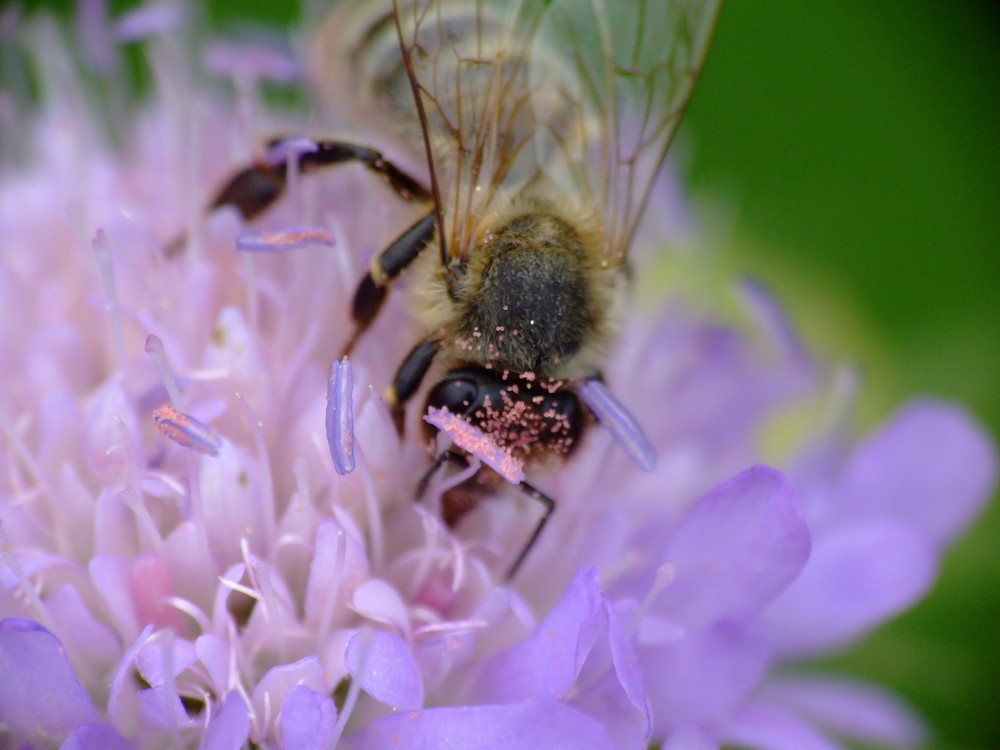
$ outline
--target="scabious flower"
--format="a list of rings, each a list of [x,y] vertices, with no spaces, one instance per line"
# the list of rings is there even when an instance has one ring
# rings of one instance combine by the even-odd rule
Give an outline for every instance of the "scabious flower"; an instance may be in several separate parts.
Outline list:
[[[1,139],[24,147],[0,167],[0,309],[0,469],[0,746],[39,748],[353,748],[717,748],[726,743],[763,750],[837,748],[842,738],[907,748],[921,741],[922,726],[903,705],[874,686],[809,673],[807,660],[844,647],[918,600],[931,585],[941,554],[983,506],[996,478],[994,445],[960,408],[931,400],[909,404],[859,444],[848,436],[849,401],[801,345],[765,289],[741,285],[749,325],[734,327],[678,296],[655,312],[632,312],[606,374],[610,385],[639,416],[660,456],[655,470],[644,474],[596,427],[567,465],[535,481],[560,502],[550,524],[513,582],[502,573],[533,527],[536,509],[513,495],[486,500],[452,532],[433,507],[449,480],[434,480],[423,504],[412,499],[430,458],[416,437],[400,440],[378,394],[416,334],[398,294],[348,362],[330,362],[349,336],[348,301],[366,260],[406,224],[405,207],[351,168],[301,181],[264,220],[274,234],[252,234],[225,211],[207,218],[181,253],[164,252],[181,227],[196,226],[213,186],[248,159],[261,132],[303,132],[308,124],[285,112],[251,134],[245,114],[258,108],[251,82],[273,70],[284,80],[298,68],[284,59],[215,45],[209,62],[239,79],[240,112],[190,78],[168,28],[179,18],[163,11],[110,24],[88,3],[80,21],[90,67],[115,76],[115,41],[145,36],[154,79],[152,102],[115,113],[122,143],[111,145],[53,28],[36,23],[18,37],[38,50],[41,108],[29,113],[0,91]],[[832,415],[788,456],[784,473],[760,464],[761,434],[778,414],[829,391]],[[657,215],[685,215],[681,199],[671,198]],[[283,253],[253,253],[253,249],[296,246]]]

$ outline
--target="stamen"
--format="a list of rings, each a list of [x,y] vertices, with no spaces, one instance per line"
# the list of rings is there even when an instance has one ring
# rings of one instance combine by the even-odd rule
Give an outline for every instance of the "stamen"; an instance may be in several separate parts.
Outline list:
[[[305,136],[294,136],[272,143],[265,157],[265,161],[272,166],[278,166],[283,163],[298,166],[298,157],[306,153],[313,153],[319,150],[318,144],[313,140]]]
[[[113,268],[110,253],[109,241],[103,229],[98,229],[91,243],[96,256],[106,299],[105,308],[109,314],[111,321],[113,345],[120,366],[124,366],[126,359],[123,320],[116,288]]]
[[[237,44],[217,39],[207,45],[203,55],[203,60],[206,70],[216,75],[235,79],[268,80],[280,82],[293,82],[300,74],[300,67],[294,60],[280,50],[260,44]]]
[[[650,472],[656,467],[656,451],[647,438],[637,420],[600,380],[592,379],[585,382],[578,390],[578,394],[595,415],[602,425],[611,435],[620,448],[626,452],[643,471]]]
[[[335,725],[329,745],[331,747],[336,747],[346,727],[347,722],[353,712],[361,692],[361,680],[352,677],[349,684],[347,694]],[[371,645],[372,637],[371,629],[366,627],[360,631],[359,635],[362,639],[359,674],[365,670]]]
[[[328,443],[336,472],[340,475],[345,475],[354,471],[356,465],[354,455],[354,421],[352,391],[353,381],[351,366],[346,357],[342,360],[332,362],[329,375],[327,393],[326,429]]]
[[[114,37],[120,43],[126,43],[135,42],[179,28],[185,22],[186,10],[182,4],[161,0],[157,2],[151,2],[122,14],[114,25]]]
[[[261,472],[260,483],[262,504],[263,502],[262,514],[264,525],[264,533],[263,538],[266,543],[275,538],[275,528],[276,518],[273,478],[271,471],[271,464],[267,449],[267,443],[261,424],[242,395],[237,393],[237,397],[241,404],[250,427],[254,439],[258,462]]]
[[[163,555],[163,542],[155,523],[147,509],[141,501],[139,494],[134,487],[128,487],[119,492],[118,496],[121,502],[134,513],[139,526],[151,544],[155,554]]]
[[[53,624],[46,606],[25,572],[13,551],[4,530],[2,520],[0,520],[0,558],[15,577],[22,592],[36,614],[38,621],[48,629],[55,631]]]
[[[165,404],[153,411],[153,418],[160,433],[174,442],[208,456],[217,457],[222,446],[222,441],[210,428],[193,417]]]
[[[520,484],[525,478],[521,464],[515,458],[498,446],[494,440],[481,430],[463,419],[445,409],[429,408],[424,420],[448,435],[457,446],[479,458],[511,484]]]
[[[0,403],[0,431],[6,438],[13,451],[21,460],[31,480],[40,487],[47,488],[47,483],[45,475],[31,450],[18,432],[14,422]]]
[[[189,600],[178,596],[170,596],[162,600],[164,607],[170,607],[189,616],[198,626],[202,634],[207,634],[212,632],[212,625],[209,618],[202,609]]]
[[[637,608],[629,625],[628,632],[630,638],[635,633],[640,623],[649,612],[658,597],[676,578],[676,568],[672,563],[666,562],[657,567],[654,580],[649,590]]]
[[[308,227],[280,230],[270,230],[266,229],[249,231],[242,233],[237,237],[236,246],[238,250],[246,252],[283,252],[315,245],[331,247],[335,244],[332,235],[322,228]]]
[[[274,159],[284,160],[285,166],[285,178],[286,192],[289,197],[289,202],[294,210],[293,215],[301,219],[305,215],[300,176],[300,158],[303,154],[317,151],[319,147],[315,142],[308,138],[299,136],[285,139],[272,145],[267,156],[269,162],[275,165]]]
[[[160,375],[168,396],[173,406],[178,410],[182,407],[181,395],[174,377],[165,356],[162,340],[154,334],[150,334],[146,339],[144,350],[149,356]]]
[[[739,282],[737,287],[744,304],[756,319],[756,323],[764,332],[768,340],[775,348],[779,356],[784,360],[801,366],[809,364],[809,354],[796,334],[780,304],[768,288],[760,281],[751,277],[744,277]]]

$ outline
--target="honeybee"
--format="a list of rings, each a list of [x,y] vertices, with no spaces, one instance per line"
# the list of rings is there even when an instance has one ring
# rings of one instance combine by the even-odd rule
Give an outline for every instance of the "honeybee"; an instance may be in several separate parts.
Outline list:
[[[313,64],[323,97],[364,120],[389,124],[397,141],[426,159],[426,181],[395,164],[374,148],[340,140],[321,141],[296,164],[303,173],[337,163],[359,162],[384,179],[402,198],[426,207],[426,213],[377,256],[356,289],[351,310],[355,330],[343,353],[348,353],[376,317],[396,276],[410,269],[415,311],[423,336],[403,359],[385,395],[402,433],[406,406],[433,368],[437,374],[425,397],[425,409],[457,415],[529,470],[570,454],[595,416],[643,468],[651,468],[654,454],[637,423],[603,385],[602,368],[617,331],[626,295],[628,254],[652,186],[698,78],[717,16],[718,0],[394,0],[383,2],[349,0],[336,5],[325,22]],[[257,163],[234,176],[212,204],[236,206],[249,220],[269,206],[284,189],[286,165]],[[486,466],[444,496],[443,509],[449,523],[506,480]],[[515,574],[555,507],[555,501],[519,477],[505,477],[545,506],[543,515],[507,574]],[[471,451],[454,446],[439,451],[417,492],[446,464],[469,465]],[[430,439],[439,424],[425,426]]]

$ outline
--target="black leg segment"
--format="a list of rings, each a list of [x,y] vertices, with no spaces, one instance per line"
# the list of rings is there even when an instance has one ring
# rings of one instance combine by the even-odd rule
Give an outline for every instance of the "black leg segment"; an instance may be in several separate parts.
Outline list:
[[[418,256],[434,237],[436,225],[434,212],[431,212],[408,229],[376,258],[367,274],[361,281],[356,289],[352,304],[352,317],[355,324],[355,330],[345,347],[343,354],[348,355],[360,336],[369,326],[380,311],[388,292],[388,283],[395,278]]]
[[[304,153],[299,158],[300,167],[305,173],[328,166],[350,162],[359,162],[384,179],[400,197],[406,200],[423,201],[431,201],[431,193],[424,185],[389,161],[378,151],[372,148],[342,141],[325,140],[317,142],[318,150],[314,152]],[[272,145],[281,141],[275,140]]]
[[[440,348],[439,341],[428,340],[420,343],[410,351],[398,368],[391,385],[386,394],[386,400],[389,404],[398,433],[402,436],[405,416],[405,406],[407,402],[416,392]]]
[[[556,505],[555,500],[523,480],[517,487],[525,495],[541,503],[544,509],[543,513],[530,537],[521,551],[506,573],[506,579],[510,580],[515,576],[528,554],[535,544],[555,509]]]

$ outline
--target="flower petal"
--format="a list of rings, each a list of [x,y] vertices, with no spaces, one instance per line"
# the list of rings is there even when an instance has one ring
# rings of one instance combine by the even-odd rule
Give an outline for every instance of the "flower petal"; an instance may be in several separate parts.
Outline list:
[[[724,736],[725,742],[741,746],[751,747],[757,750],[845,750],[842,746],[833,742],[793,715],[771,707],[756,705],[751,705],[742,708],[725,729]]]
[[[939,544],[947,544],[959,534],[984,506],[997,482],[997,449],[991,438],[970,417],[957,407],[938,402],[917,402],[906,407],[886,425],[860,445],[851,458],[845,470],[843,507],[849,512],[868,515],[882,511],[915,524]]]
[[[136,746],[132,741],[125,740],[114,727],[108,724],[85,724],[76,727],[59,748],[59,750],[135,750]]]
[[[422,707],[424,698],[423,676],[410,648],[399,636],[384,630],[365,629],[355,634],[348,643],[345,658],[347,668],[353,679],[358,680],[363,690],[379,701],[399,710],[410,710]]]
[[[304,685],[299,685],[289,691],[284,701],[279,718],[279,727],[281,746],[284,750],[324,750],[330,746],[332,740],[337,717],[337,712],[334,702],[329,696],[323,695]]]
[[[729,622],[693,634],[675,643],[639,649],[639,655],[646,677],[646,686],[654,722],[654,736],[663,736],[679,725],[689,723],[709,724],[724,721],[758,685],[766,672],[770,651],[765,639],[743,627]]]
[[[0,619],[0,701],[0,716],[3,725],[18,741],[49,746],[63,737],[79,724],[99,722],[99,718],[93,703],[75,675],[60,642],[52,633],[35,621],[17,618]]]
[[[241,695],[235,690],[229,693],[224,700],[219,710],[215,713],[208,726],[200,750],[241,750],[246,742],[248,737],[250,723],[247,706]]]
[[[707,731],[697,725],[685,724],[672,731],[662,745],[662,750],[718,750],[719,744]]]
[[[926,538],[901,523],[885,521],[831,530],[816,542],[811,559],[802,574],[764,613],[763,618],[769,627],[775,648],[785,655],[811,654],[832,649],[856,639],[863,633],[910,606],[926,592],[936,575],[937,555]]]
[[[443,750],[447,748],[475,748],[479,750],[508,750],[515,747],[585,750],[615,750],[615,746],[601,725],[590,717],[554,700],[543,699],[521,703],[434,708],[391,715],[375,721],[367,730],[343,740],[346,750],[383,750],[388,747],[404,750]]]
[[[171,681],[190,666],[196,662],[197,658],[194,646],[188,641],[172,637],[169,632],[165,633],[161,632],[142,645],[138,653],[136,664],[143,679],[151,686],[158,686],[167,683],[167,672],[169,668]]]
[[[483,670],[475,695],[484,702],[510,702],[532,698],[562,698],[573,688],[585,660],[605,626],[602,593],[597,582],[597,572],[594,567],[578,571],[563,597],[529,636],[521,642],[495,656]]]
[[[672,534],[658,560],[673,564],[677,576],[664,590],[654,609],[691,630],[707,627],[723,618],[751,616],[783,590],[802,568],[809,555],[810,541],[808,531],[798,505],[796,493],[784,475],[768,467],[758,466],[746,471],[715,489],[699,501]],[[650,587],[655,571],[649,570],[639,590],[645,593]]]
[[[766,688],[766,697],[792,709],[839,736],[864,744],[900,748],[913,748],[921,745],[926,738],[926,731],[920,719],[898,699],[874,686],[856,680],[825,678],[790,678],[774,681]]]
[[[308,687],[317,690],[326,690],[329,686],[325,684],[324,669],[317,656],[312,655],[290,664],[279,665],[269,669],[257,684],[253,691],[251,703],[260,726],[266,721],[275,723],[289,692],[299,686]],[[269,726],[262,726],[260,730],[263,735],[267,733]],[[264,739],[254,736],[255,740]]]

